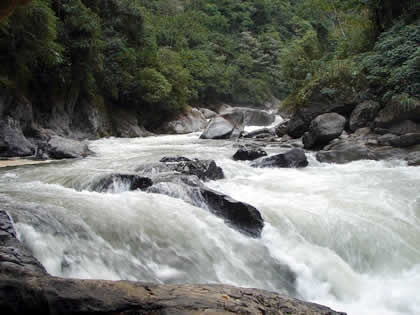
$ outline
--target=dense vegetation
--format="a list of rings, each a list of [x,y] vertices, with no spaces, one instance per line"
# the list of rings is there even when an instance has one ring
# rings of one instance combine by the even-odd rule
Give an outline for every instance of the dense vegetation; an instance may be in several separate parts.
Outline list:
[[[414,0],[393,1],[389,0],[125,0],[33,0],[28,6],[16,8],[15,12],[0,23],[0,85],[27,95],[38,103],[54,105],[51,100],[61,95],[74,95],[110,106],[127,107],[137,110],[146,125],[153,127],[164,119],[183,110],[186,104],[225,102],[260,105],[273,100],[286,98],[285,105],[303,105],[311,90],[321,86],[328,93],[344,85],[354,90],[371,84],[380,97],[389,98],[400,95],[419,98],[420,54],[419,3]]]

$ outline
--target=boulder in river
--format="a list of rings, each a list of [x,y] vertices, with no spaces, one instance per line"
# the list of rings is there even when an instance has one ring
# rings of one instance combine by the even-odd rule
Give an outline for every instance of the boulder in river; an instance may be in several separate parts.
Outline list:
[[[200,110],[195,108],[191,108],[188,112],[178,115],[175,119],[164,124],[161,129],[164,133],[175,134],[185,134],[189,133],[196,132],[203,130],[208,125],[207,119],[204,115]]]
[[[275,167],[286,168],[302,168],[308,166],[308,161],[305,154],[304,150],[297,148],[293,149],[284,153],[275,155],[261,159],[257,160],[251,164],[251,166],[261,168]]]
[[[418,152],[411,152],[407,157],[407,162],[409,166],[420,166],[420,151],[416,151]]]
[[[218,115],[217,113],[213,111],[206,108],[201,108],[199,109],[200,111],[206,119],[210,119],[213,118]]]
[[[318,116],[311,122],[310,127],[308,132],[304,134],[303,141],[305,149],[308,149],[324,145],[330,141],[340,136],[345,128],[346,118],[336,113],[326,113]]]
[[[161,158],[160,162],[164,163],[181,162],[186,162],[191,161],[191,159],[181,156],[166,156],[162,158]]]
[[[232,107],[220,113],[223,115],[228,115],[226,114],[235,115],[243,115],[244,119],[244,126],[267,126],[271,124],[275,121],[275,115],[269,112],[264,110],[251,108],[241,107]]]
[[[217,116],[211,120],[207,127],[203,132],[200,137],[202,139],[229,139],[232,135],[234,131],[235,127],[235,125],[230,121],[221,116]]]
[[[316,156],[317,160],[321,162],[342,164],[354,161],[363,160],[376,160],[377,158],[374,152],[365,145],[360,143],[353,143],[345,141],[341,141],[335,145],[327,151],[321,151],[317,152]]]
[[[257,138],[263,135],[264,137],[266,136],[271,137],[276,136],[276,133],[274,128],[262,128],[250,132],[244,133],[243,136],[245,138]]]
[[[198,207],[206,209],[218,216],[226,220],[229,225],[241,232],[252,237],[260,237],[264,224],[261,214],[256,208],[246,203],[238,201],[226,195],[216,191],[202,184],[197,176],[169,174],[162,174],[162,176],[157,176],[154,180],[154,185],[148,189],[149,192],[165,194],[175,198],[179,198]]]
[[[171,173],[175,172],[187,175],[195,175],[202,180],[216,180],[224,178],[224,174],[222,169],[216,164],[214,160],[208,160],[190,159],[183,157],[176,156],[174,157],[166,157],[162,158],[160,163],[150,163],[142,165],[136,168],[136,173],[137,172],[145,176],[151,176],[156,175],[162,173]]]
[[[93,182],[89,188],[94,191],[101,192],[119,192],[124,191],[145,190],[154,184],[151,179],[147,177],[143,177],[138,175],[132,174],[110,174],[101,177]]]
[[[237,152],[233,155],[233,159],[235,160],[239,160],[243,161],[248,160],[254,160],[262,157],[267,156],[267,154],[264,150],[259,147],[249,146],[244,145],[239,148]]]
[[[52,136],[48,142],[46,146],[47,153],[49,157],[54,159],[77,158],[85,157],[93,153],[89,149],[87,144],[84,142],[76,140],[65,138],[58,136]]]

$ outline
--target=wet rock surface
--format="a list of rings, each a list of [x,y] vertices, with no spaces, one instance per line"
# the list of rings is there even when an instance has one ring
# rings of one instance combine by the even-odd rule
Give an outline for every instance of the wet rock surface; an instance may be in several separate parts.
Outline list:
[[[310,126],[309,131],[304,134],[303,139],[304,147],[308,149],[327,144],[332,140],[340,136],[344,130],[345,125],[346,121],[345,117],[335,113],[328,113],[316,117],[311,123]]]
[[[122,191],[145,190],[154,184],[151,179],[147,177],[143,177],[138,175],[132,174],[110,174],[101,177],[98,179],[94,180],[93,184],[90,185],[89,189],[94,191],[101,192],[118,192]]]
[[[308,161],[305,154],[304,150],[296,148],[284,153],[275,155],[264,158],[254,161],[251,165],[252,167],[265,168],[273,167],[286,168],[302,168],[308,166]]]
[[[267,156],[267,152],[265,151],[260,147],[251,146],[243,145],[238,150],[233,156],[234,161],[235,160],[239,160],[243,161],[248,160],[253,160],[257,159],[261,157]]]
[[[135,171],[146,176],[151,176],[162,173],[178,173],[186,175],[195,175],[200,179],[205,181],[210,180],[216,180],[224,178],[224,174],[222,169],[216,164],[214,160],[207,160],[191,159],[184,157],[177,156],[173,157],[163,157],[160,163],[150,163],[139,166]]]

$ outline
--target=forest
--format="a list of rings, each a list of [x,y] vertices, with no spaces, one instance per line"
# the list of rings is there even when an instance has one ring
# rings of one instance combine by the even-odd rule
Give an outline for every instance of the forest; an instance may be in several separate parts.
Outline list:
[[[382,101],[397,98],[408,100],[420,97],[420,39],[419,2],[415,0],[272,0],[152,0],[44,0],[22,1],[3,1],[0,14],[0,88],[24,94],[34,103],[48,110],[55,105],[52,100],[56,95],[76,93],[80,97],[105,106],[134,109],[146,127],[153,128],[185,109],[187,105],[226,103],[257,106],[281,100],[281,106],[292,109],[307,105],[314,90],[333,95],[343,89],[352,93],[370,93]]]

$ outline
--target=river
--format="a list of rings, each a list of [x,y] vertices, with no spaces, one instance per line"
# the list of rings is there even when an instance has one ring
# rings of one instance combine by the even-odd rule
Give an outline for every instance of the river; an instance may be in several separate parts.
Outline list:
[[[352,315],[381,315],[420,314],[420,167],[408,167],[401,161],[361,161],[343,165],[320,164],[309,154],[309,167],[304,169],[252,169],[247,162],[237,162],[230,159],[235,151],[232,142],[217,140],[200,140],[198,133],[186,135],[125,139],[104,139],[90,142],[90,148],[98,154],[86,159],[0,170],[0,201],[13,216],[20,239],[28,246],[51,274],[64,277],[99,279],[122,279],[169,283],[220,283],[267,289],[325,305]],[[128,192],[122,188],[114,193],[98,193],[85,190],[95,176],[113,172],[130,172],[145,162],[157,162],[163,155],[181,155],[193,158],[214,159],[224,170],[226,179],[207,183],[211,187],[258,208],[266,222],[261,239],[252,239],[227,226],[221,219],[204,210],[167,196],[138,191]],[[285,289],[281,265],[287,265],[296,274],[295,291]],[[267,148],[268,153],[278,153],[286,150],[275,146]]]

